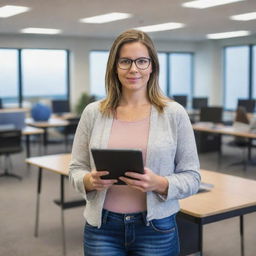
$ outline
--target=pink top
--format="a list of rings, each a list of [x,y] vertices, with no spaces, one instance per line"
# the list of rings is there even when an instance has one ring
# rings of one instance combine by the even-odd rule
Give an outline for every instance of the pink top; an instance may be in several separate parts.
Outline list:
[[[148,116],[147,118],[137,121],[133,122],[125,121],[114,119],[112,127],[108,144],[108,148],[140,149],[142,150],[144,165],[145,165],[147,145],[148,140],[149,128],[149,123],[150,117]],[[143,192],[125,185],[115,185],[108,189],[104,204],[104,208],[110,211],[121,213],[131,213],[138,212],[146,210],[146,193]]]

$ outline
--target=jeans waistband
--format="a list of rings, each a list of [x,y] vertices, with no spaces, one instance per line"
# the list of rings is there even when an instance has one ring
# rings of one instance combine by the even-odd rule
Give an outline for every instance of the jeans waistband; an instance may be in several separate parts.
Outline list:
[[[145,211],[143,212],[127,213],[126,214],[114,212],[104,209],[102,211],[102,223],[106,223],[108,219],[111,219],[119,222],[128,223],[142,221],[146,224],[144,225],[148,225],[147,216],[147,212]]]

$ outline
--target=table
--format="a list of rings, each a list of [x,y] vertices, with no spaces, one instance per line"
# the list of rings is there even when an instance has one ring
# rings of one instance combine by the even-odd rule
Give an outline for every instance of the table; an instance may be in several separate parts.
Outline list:
[[[37,157],[30,158],[26,159],[26,163],[35,166],[39,168],[38,171],[37,188],[36,211],[35,227],[34,236],[36,237],[38,236],[39,222],[40,199],[42,179],[42,169],[47,170],[60,175],[60,200],[53,201],[61,208],[61,219],[62,235],[63,255],[66,255],[65,231],[64,218],[64,210],[70,208],[81,206],[85,206],[85,200],[72,201],[70,202],[64,201],[64,178],[68,175],[68,171],[69,173],[68,167],[71,156],[70,154],[60,154],[58,155],[52,155]]]
[[[219,173],[205,170],[201,170],[202,178],[202,182],[210,183],[214,185],[213,189],[210,192],[200,193],[180,201],[181,208],[180,215],[183,218],[191,222],[196,224],[199,235],[199,240],[197,250],[203,254],[203,225],[233,217],[240,216],[241,248],[242,255],[244,255],[244,236],[243,215],[256,211],[256,181]],[[85,201],[81,200],[73,202],[66,202],[64,199],[64,177],[68,175],[68,166],[71,156],[70,154],[61,154],[57,155],[52,155],[30,158],[26,160],[27,163],[32,165],[38,167],[37,193],[36,206],[35,236],[38,236],[40,199],[42,178],[42,169],[47,170],[60,175],[60,200],[55,201],[61,208],[62,236],[64,256],[66,249],[65,241],[64,218],[63,210],[65,209],[85,205]]]
[[[215,125],[207,123],[200,122],[192,125],[194,131],[204,132],[222,135],[226,135],[237,136],[249,139],[248,148],[248,161],[251,161],[251,156],[252,140],[255,139],[256,139],[256,133],[252,132],[245,132],[239,131],[232,126],[226,126],[221,124],[217,125]],[[221,154],[221,149],[220,147],[219,158]]]
[[[234,217],[240,216],[241,253],[241,255],[244,255],[244,226],[243,215],[256,211],[256,181],[234,176],[205,170],[201,170],[202,181],[208,183],[215,185],[210,192],[199,193],[188,198],[181,200],[180,203],[181,209],[180,216],[196,224],[198,229],[199,239],[198,248],[203,256],[203,225]]]
[[[37,122],[33,120],[34,119],[28,118],[26,119],[26,123],[29,127],[30,126],[37,128],[40,128],[44,130],[43,139],[43,143],[46,150],[48,138],[48,128],[63,127],[68,125],[69,123],[67,120],[55,117],[53,117],[48,120],[49,121]]]

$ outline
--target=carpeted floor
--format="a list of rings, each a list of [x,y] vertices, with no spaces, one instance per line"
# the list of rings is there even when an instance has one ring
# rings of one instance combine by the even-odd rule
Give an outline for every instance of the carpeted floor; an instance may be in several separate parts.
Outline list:
[[[60,209],[53,203],[53,199],[59,198],[59,176],[55,174],[45,171],[43,173],[43,184],[42,188],[39,233],[39,237],[35,238],[33,235],[34,230],[37,174],[37,168],[32,167],[28,169],[24,161],[25,157],[25,153],[12,156],[13,164],[13,172],[22,175],[23,179],[19,181],[15,179],[5,178],[0,178],[0,256],[62,256],[61,226]],[[204,226],[204,239],[203,243],[204,251],[204,256],[240,256],[239,218],[233,218]],[[67,256],[79,256],[83,255],[82,248],[82,236],[84,221],[82,215],[83,207],[65,210],[66,239],[67,247]],[[249,167],[245,173],[242,166],[227,167],[229,163],[242,158],[242,153],[241,149],[233,149],[223,145],[223,159],[221,168],[218,171],[247,178],[256,179],[256,167]],[[256,213],[245,215],[245,256],[256,256]],[[200,154],[201,168],[212,170],[217,170],[217,157],[216,153]],[[48,154],[64,153],[65,149],[64,144],[51,144],[48,149]],[[65,194],[67,198],[80,198],[68,184],[68,180],[65,180],[67,184]],[[38,146],[33,144],[33,155],[38,154]],[[1,158],[0,167],[3,167],[3,158]],[[253,153],[256,158],[255,148]]]

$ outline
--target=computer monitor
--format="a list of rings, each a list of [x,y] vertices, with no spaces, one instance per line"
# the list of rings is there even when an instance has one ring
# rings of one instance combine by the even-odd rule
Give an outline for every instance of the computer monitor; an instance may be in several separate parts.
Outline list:
[[[172,98],[177,102],[183,106],[185,109],[187,106],[187,95],[173,95],[173,97]]]
[[[221,107],[202,107],[200,111],[200,121],[205,122],[222,123],[222,118],[223,108]]]
[[[254,112],[255,108],[256,102],[255,100],[247,99],[238,99],[238,103],[237,105],[238,107],[241,106],[245,108],[247,112],[252,113]]]
[[[203,107],[207,107],[208,105],[208,98],[206,97],[194,97],[192,100],[192,109],[201,109]]]
[[[53,113],[57,114],[61,114],[70,112],[70,110],[69,101],[67,100],[52,100],[52,109]]]

